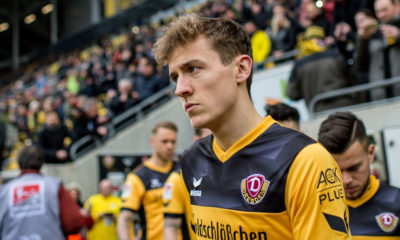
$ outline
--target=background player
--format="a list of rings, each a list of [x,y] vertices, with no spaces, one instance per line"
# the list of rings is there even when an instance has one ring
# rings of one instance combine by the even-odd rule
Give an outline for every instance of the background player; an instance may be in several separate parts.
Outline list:
[[[151,158],[145,162],[128,175],[121,198],[122,198],[121,211],[118,219],[117,226],[118,236],[120,240],[129,239],[130,235],[129,227],[135,218],[135,213],[140,217],[141,233],[139,234],[141,239],[146,239],[153,240],[162,239],[163,220],[162,205],[162,195],[164,183],[170,174],[179,167],[172,160],[175,151],[177,127],[173,122],[160,122],[153,127],[150,141],[153,151]]]
[[[350,228],[354,239],[389,239],[385,236],[397,236],[396,239],[400,239],[400,228],[397,227],[400,213],[400,190],[382,183],[371,174],[370,165],[374,159],[374,144],[370,144],[363,122],[350,112],[339,112],[329,116],[320,126],[318,141],[323,144],[332,155],[337,162],[343,174],[343,183],[349,208],[350,222]]]

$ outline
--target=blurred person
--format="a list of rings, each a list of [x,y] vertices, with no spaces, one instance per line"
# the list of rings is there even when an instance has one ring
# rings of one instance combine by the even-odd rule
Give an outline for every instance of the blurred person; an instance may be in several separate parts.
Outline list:
[[[355,17],[357,28],[357,35],[358,35],[355,53],[355,66],[357,70],[368,73],[368,80],[370,83],[393,77],[400,76],[400,70],[399,66],[400,62],[400,16],[399,3],[394,0],[375,0],[374,7],[377,19],[369,16],[363,11],[359,12]],[[369,91],[371,100],[377,100],[400,95],[400,84],[396,84],[385,88],[376,88]]]
[[[0,113],[0,173],[2,170],[3,162],[5,158],[4,153],[6,146],[6,136],[7,138],[6,129],[7,127],[5,123],[1,117],[2,117],[2,113]],[[1,179],[1,175],[0,177]]]
[[[89,134],[93,136],[100,137],[104,137],[108,134],[108,130],[105,125],[108,121],[107,116],[100,116],[98,113],[97,101],[93,98],[83,98],[82,109],[79,110],[79,114],[73,119],[73,131],[72,136],[73,134],[74,141],[79,139]]]
[[[118,94],[112,97],[108,105],[108,106],[111,110],[115,116],[120,114],[135,105],[136,101],[134,98],[134,93],[132,87],[132,82],[128,79],[121,79],[118,83]]]
[[[141,101],[148,97],[152,96],[152,95],[168,85],[168,81],[165,81],[158,76],[155,70],[154,63],[150,58],[146,57],[142,57],[139,61],[139,73],[134,85],[135,97],[139,101]]]
[[[267,115],[269,115],[275,120],[282,124],[284,126],[288,128],[290,128],[294,130],[300,131],[300,128],[299,123],[300,117],[298,112],[296,108],[290,106],[284,103],[278,103],[274,104],[267,104],[265,108],[266,110]]]
[[[149,240],[159,240],[163,239],[163,203],[162,199],[164,183],[171,173],[179,168],[178,164],[172,160],[174,156],[176,143],[177,128],[175,124],[171,122],[160,122],[153,127],[150,139],[150,143],[153,150],[151,157],[127,176],[121,197],[122,201],[121,210],[118,220],[118,232],[119,240],[129,239],[131,233],[130,226],[135,219],[139,219],[140,230],[136,229],[135,234],[136,239]]]
[[[74,199],[80,208],[83,208],[83,204],[81,200],[81,196],[82,190],[81,186],[77,183],[76,182],[72,182],[68,184],[67,183],[66,188],[72,198],[73,199]]]
[[[117,233],[116,229],[118,216],[120,209],[121,202],[120,199],[112,194],[112,183],[109,179],[104,179],[100,181],[99,188],[100,193],[92,196],[85,202],[84,207],[92,218],[93,218],[94,222],[93,228],[89,230],[88,234],[87,236],[89,240],[101,240],[105,239],[110,240],[117,240]]]
[[[163,203],[164,223],[163,234],[164,240],[176,240],[181,239],[185,240],[192,239],[196,239],[196,236],[194,232],[191,228],[191,209],[190,205],[186,202],[184,197],[185,191],[184,183],[180,177],[180,170],[171,173],[165,183],[163,191]],[[193,138],[194,142],[213,133],[208,129],[195,129],[195,134]]]
[[[40,170],[45,160],[44,155],[39,147],[31,145],[24,147],[18,155],[17,160],[21,171],[21,175],[7,183],[0,188],[0,203],[2,207],[0,209],[0,235],[2,240],[15,239],[65,239],[65,235],[78,232],[85,222],[83,217],[79,212],[78,206],[65,189],[60,179],[53,177],[40,174]]]
[[[11,115],[9,121],[17,128],[19,136],[19,140],[23,142],[24,141],[28,139],[32,139],[33,135],[29,128],[28,121],[28,108],[25,104],[21,103],[19,103],[16,108],[16,110],[15,114]]]
[[[283,55],[283,53],[287,51],[292,50],[296,43],[296,36],[294,24],[287,14],[287,8],[285,4],[276,4],[273,8],[273,15],[270,28],[268,28],[268,33],[271,39],[272,43],[272,56],[279,56]]]
[[[298,100],[304,98],[305,102],[308,107],[312,99],[319,94],[355,85],[357,82],[356,77],[347,64],[343,56],[337,50],[328,48],[324,41],[325,35],[323,29],[317,26],[312,26],[307,28],[303,40],[300,45],[301,51],[300,59],[296,61],[291,71],[286,91],[288,97],[293,100]],[[317,102],[313,111],[317,112],[358,103],[359,101],[358,96],[352,95],[343,96],[339,98],[332,98]]]
[[[176,83],[175,94],[180,98],[183,107],[193,127],[210,129],[213,134],[197,141],[183,153],[181,175],[185,185],[183,196],[192,209],[192,226],[197,238],[229,239],[236,233],[236,238],[261,239],[351,239],[347,223],[348,211],[345,201],[340,195],[332,201],[320,201],[328,193],[343,192],[340,172],[333,182],[317,186],[319,175],[327,169],[337,167],[336,163],[326,150],[312,139],[299,132],[282,127],[270,117],[264,118],[258,114],[251,100],[252,68],[253,64],[250,40],[243,28],[237,23],[224,19],[203,18],[193,13],[179,18],[170,23],[156,43],[155,55],[159,64],[168,64],[171,81]]]
[[[329,22],[326,17],[323,9],[322,6],[318,5],[317,2],[321,0],[308,0],[305,8],[307,15],[310,21],[310,25],[318,26],[322,28],[327,36],[331,35],[332,28],[330,23]]]
[[[46,163],[66,163],[69,159],[69,155],[68,150],[71,143],[71,134],[65,125],[61,121],[59,116],[57,112],[53,111],[46,113],[45,122],[43,129],[39,132],[38,137],[38,144],[42,149],[44,153]]]
[[[363,122],[351,112],[338,112],[328,116],[321,124],[318,135],[318,140],[332,155],[337,162],[343,175],[343,183],[346,197],[349,208],[350,222],[350,229],[354,239],[400,239],[400,229],[398,226],[398,219],[400,215],[400,189],[388,185],[378,180],[375,176],[371,175],[371,164],[374,160],[375,152],[375,148],[374,144],[370,143]],[[323,178],[319,181],[326,181]]]

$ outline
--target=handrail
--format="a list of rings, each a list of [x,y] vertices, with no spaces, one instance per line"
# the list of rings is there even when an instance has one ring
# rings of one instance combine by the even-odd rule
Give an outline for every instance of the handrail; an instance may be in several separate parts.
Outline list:
[[[309,109],[310,117],[312,118],[316,115],[315,108],[316,104],[321,101],[324,100],[336,97],[350,94],[358,92],[363,92],[372,89],[377,88],[384,87],[400,83],[400,77],[395,77],[387,79],[382,79],[382,80],[364,84],[362,84],[350,87],[340,89],[327,92],[319,94],[313,97],[310,102],[308,107]]]
[[[152,108],[152,105],[162,103],[164,99],[170,99],[172,94],[171,93],[174,88],[175,87],[171,84],[158,92],[147,98],[135,106],[115,117],[106,126],[109,132],[107,136],[101,139],[91,135],[87,135],[83,137],[71,145],[70,152],[69,150],[71,160],[74,160],[84,153],[90,150],[94,146],[98,146],[100,145],[105,142],[100,140],[106,140],[111,138],[115,136],[117,132],[123,129],[134,122],[140,119],[145,114],[147,109]]]

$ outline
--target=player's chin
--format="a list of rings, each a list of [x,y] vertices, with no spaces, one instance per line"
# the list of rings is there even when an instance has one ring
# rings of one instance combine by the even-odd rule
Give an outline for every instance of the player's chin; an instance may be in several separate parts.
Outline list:
[[[206,121],[202,118],[199,116],[193,116],[188,118],[190,118],[190,121],[193,128],[199,128],[197,129],[203,128],[207,125],[207,121]]]

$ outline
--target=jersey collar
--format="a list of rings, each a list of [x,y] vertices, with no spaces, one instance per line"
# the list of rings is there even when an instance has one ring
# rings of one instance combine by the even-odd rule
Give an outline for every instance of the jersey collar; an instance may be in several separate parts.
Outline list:
[[[252,130],[236,142],[230,147],[225,151],[219,146],[215,138],[214,137],[213,144],[213,150],[218,159],[222,162],[224,162],[228,160],[231,156],[245,147],[255,140],[255,139],[268,129],[271,125],[275,123],[275,121],[269,116],[268,116],[263,119],[263,121],[259,124]]]
[[[171,161],[165,166],[163,167],[152,164],[148,161],[146,161],[144,162],[144,166],[145,166],[155,171],[163,173],[168,173],[171,169],[173,165],[173,162]]]
[[[380,182],[375,176],[371,175],[369,181],[369,183],[365,191],[362,195],[362,196],[354,200],[347,200],[348,205],[353,208],[354,208],[358,207],[362,205],[372,198],[378,190],[380,185]]]

